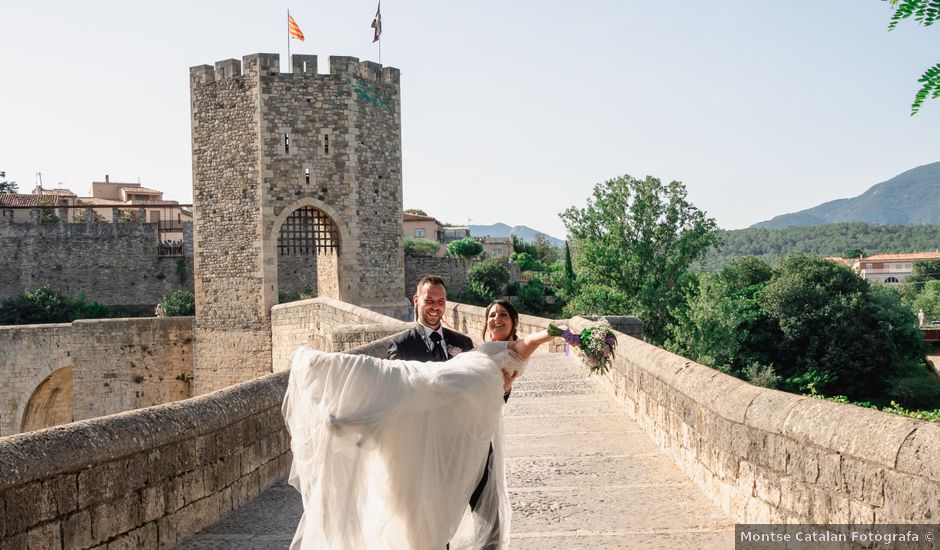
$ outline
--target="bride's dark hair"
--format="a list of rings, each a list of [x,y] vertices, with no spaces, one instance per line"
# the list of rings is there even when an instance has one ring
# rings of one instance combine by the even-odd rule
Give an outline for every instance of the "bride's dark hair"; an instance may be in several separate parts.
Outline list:
[[[507,310],[512,322],[512,326],[509,337],[509,340],[518,340],[517,331],[519,320],[519,316],[518,312],[513,304],[507,300],[503,299],[498,299],[491,302],[486,308],[484,313],[483,328],[481,333],[481,337],[485,342],[488,330],[488,320],[490,312],[495,305],[501,305]]]

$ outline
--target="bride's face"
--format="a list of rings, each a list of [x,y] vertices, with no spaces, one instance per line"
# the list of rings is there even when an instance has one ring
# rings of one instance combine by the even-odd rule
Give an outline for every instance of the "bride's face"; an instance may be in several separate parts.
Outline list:
[[[510,314],[505,307],[499,304],[496,304],[490,309],[487,320],[487,326],[490,340],[497,341],[505,341],[509,339],[512,332],[513,324]]]

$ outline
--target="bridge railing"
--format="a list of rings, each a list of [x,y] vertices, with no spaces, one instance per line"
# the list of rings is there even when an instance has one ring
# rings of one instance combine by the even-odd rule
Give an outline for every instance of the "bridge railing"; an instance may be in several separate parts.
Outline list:
[[[0,548],[57,548],[82,549],[103,547],[156,548],[171,546],[240,508],[289,472],[291,457],[288,437],[280,410],[289,374],[286,370],[208,394],[167,404],[45,429],[0,439]],[[389,340],[385,338],[346,352],[384,356]]]
[[[890,523],[935,522],[940,513],[940,424],[755,386],[633,338],[621,335],[614,365],[604,382],[626,406],[627,410],[664,451],[737,523],[885,524]],[[570,322],[576,329],[586,321],[575,319]]]

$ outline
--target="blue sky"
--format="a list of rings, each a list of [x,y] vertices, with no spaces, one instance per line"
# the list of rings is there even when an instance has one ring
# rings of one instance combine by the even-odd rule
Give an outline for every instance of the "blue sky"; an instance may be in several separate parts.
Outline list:
[[[920,114],[909,117],[909,106],[922,71],[940,60],[940,29],[907,22],[888,33],[889,4],[878,0],[697,1],[447,2],[386,0],[383,4],[382,63],[402,69],[404,206],[421,208],[445,222],[524,224],[563,238],[565,230],[557,214],[570,206],[583,206],[595,183],[623,174],[683,181],[691,201],[725,228],[737,228],[836,198],[852,196],[907,169],[940,160],[940,101],[928,102]],[[83,195],[93,180],[139,181],[185,203],[192,199],[188,67],[258,52],[286,53],[286,11],[289,7],[308,39],[292,43],[292,53],[378,58],[369,27],[376,3],[357,0],[325,2],[168,1],[148,4],[115,1],[65,2],[0,0],[0,47],[3,53],[0,93],[0,167],[27,192],[41,170],[46,188],[62,183]]]

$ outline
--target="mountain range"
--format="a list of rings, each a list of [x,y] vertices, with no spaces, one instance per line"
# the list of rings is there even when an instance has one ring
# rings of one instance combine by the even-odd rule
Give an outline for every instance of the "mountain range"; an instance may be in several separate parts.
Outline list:
[[[753,225],[752,228],[780,229],[793,226],[816,226],[844,222],[863,222],[875,224],[907,225],[930,224],[940,224],[940,161],[906,171],[886,181],[876,184],[857,197],[833,200],[805,210],[781,215]]]
[[[519,226],[509,226],[503,223],[497,223],[489,225],[469,225],[471,236],[476,237],[490,236],[495,237],[507,237],[514,235],[519,239],[530,243],[534,242],[536,234],[541,234],[545,236],[546,240],[556,247],[564,247],[564,240],[553,237],[544,233],[523,225]]]

